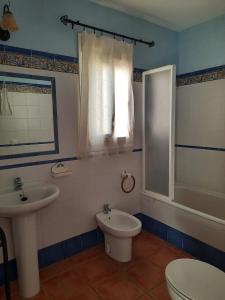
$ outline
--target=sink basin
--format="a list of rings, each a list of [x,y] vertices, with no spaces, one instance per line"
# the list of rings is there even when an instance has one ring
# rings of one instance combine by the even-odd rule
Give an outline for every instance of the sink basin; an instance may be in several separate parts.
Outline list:
[[[59,195],[59,189],[56,185],[50,184],[46,184],[39,186],[35,185],[24,187],[24,195],[28,199],[22,202],[21,197],[22,191],[17,191],[5,190],[4,193],[0,193],[0,217],[12,217],[23,214],[34,212],[52,203]]]
[[[30,298],[39,293],[40,289],[39,269],[38,264],[37,231],[36,212],[41,209],[49,205],[55,201],[59,195],[59,189],[56,185],[39,183],[41,184],[23,186],[23,190],[15,191],[8,189],[0,191],[0,217],[4,217],[11,218],[12,222],[13,239],[15,251],[15,255],[17,264],[18,277],[20,294],[23,298]]]

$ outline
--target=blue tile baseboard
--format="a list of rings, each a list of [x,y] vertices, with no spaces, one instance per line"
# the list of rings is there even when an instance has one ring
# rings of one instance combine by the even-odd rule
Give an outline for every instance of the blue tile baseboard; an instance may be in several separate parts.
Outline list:
[[[146,215],[141,214],[140,218],[142,222],[144,229],[158,236],[164,240],[178,248],[183,250],[190,254],[199,259],[215,266],[225,272],[225,252],[217,249],[186,234],[152,218]]]
[[[103,243],[103,232],[98,228],[91,231],[82,234],[50,246],[49,246],[38,251],[39,268],[42,268],[62,260],[83,251],[99,244]],[[17,280],[17,275],[16,260],[10,260],[8,264],[9,268],[10,280]],[[0,264],[0,285],[4,285],[3,265],[4,264]]]
[[[169,226],[141,213],[134,215],[141,220],[144,229],[177,247],[189,253],[198,259],[202,260],[219,268],[223,271],[225,271],[225,252],[221,251],[198,240]],[[104,238],[102,231],[98,228],[74,237],[50,246],[42,249],[38,251],[39,267],[42,268],[62,260],[99,244],[103,243]],[[16,260],[14,259],[9,262],[9,271],[11,280],[15,280],[17,276]],[[0,268],[0,285],[4,284],[3,266],[1,263]]]

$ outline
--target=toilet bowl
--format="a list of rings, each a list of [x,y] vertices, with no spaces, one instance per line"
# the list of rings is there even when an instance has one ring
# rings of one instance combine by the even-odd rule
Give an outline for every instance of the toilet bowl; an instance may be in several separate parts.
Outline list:
[[[119,210],[112,209],[107,213],[101,212],[96,215],[97,223],[104,233],[105,241],[105,250],[108,255],[114,259],[121,262],[127,262],[131,260],[132,256],[132,237],[133,237],[140,233],[142,225],[140,221],[135,217],[129,214]]]
[[[168,291],[170,296],[172,300],[218,300],[225,299],[225,273],[213,266],[201,261],[192,259],[178,259],[169,263],[166,268],[165,273]]]

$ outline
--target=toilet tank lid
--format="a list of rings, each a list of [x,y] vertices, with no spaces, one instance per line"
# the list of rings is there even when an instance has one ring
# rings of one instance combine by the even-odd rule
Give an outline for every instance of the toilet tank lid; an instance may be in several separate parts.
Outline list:
[[[225,273],[213,266],[201,261],[193,259],[178,259],[169,263],[166,268],[165,273],[166,278],[169,282],[177,291],[185,296],[189,299],[204,300],[218,300],[225,299]]]

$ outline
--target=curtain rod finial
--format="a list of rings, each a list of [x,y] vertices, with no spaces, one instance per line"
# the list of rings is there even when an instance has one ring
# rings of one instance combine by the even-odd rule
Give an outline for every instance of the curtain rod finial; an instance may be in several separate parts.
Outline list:
[[[63,15],[65,16],[60,17],[60,21],[65,25],[67,25],[68,21],[68,15]]]

